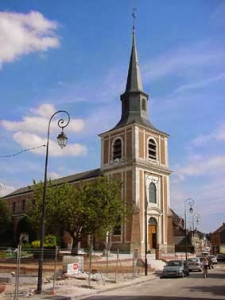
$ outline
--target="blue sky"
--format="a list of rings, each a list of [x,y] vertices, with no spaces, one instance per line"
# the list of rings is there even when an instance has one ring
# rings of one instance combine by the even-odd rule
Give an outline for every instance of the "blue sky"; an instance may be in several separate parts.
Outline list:
[[[213,231],[225,221],[225,117],[225,34],[225,2],[221,0],[159,0],[155,1],[147,0],[79,0],[73,1],[45,0],[33,1],[29,0],[11,1],[1,0],[0,5],[0,96],[1,102],[0,131],[1,145],[0,156],[2,171],[0,177],[1,195],[31,183],[33,178],[38,181],[43,179],[45,151],[43,147],[22,153],[12,157],[5,156],[45,144],[48,120],[53,112],[60,109],[68,111],[71,117],[70,125],[65,129],[70,142],[62,152],[58,147],[54,139],[58,134],[56,122],[52,123],[48,174],[53,178],[100,167],[100,141],[98,134],[110,129],[120,120],[120,95],[124,92],[131,46],[132,8],[136,6],[136,35],[139,60],[144,91],[150,95],[149,108],[150,119],[157,128],[169,134],[169,152],[170,168],[174,171],[171,177],[171,206],[179,215],[183,216],[185,199],[191,197],[195,200],[194,210],[201,215],[199,229],[208,232]]]

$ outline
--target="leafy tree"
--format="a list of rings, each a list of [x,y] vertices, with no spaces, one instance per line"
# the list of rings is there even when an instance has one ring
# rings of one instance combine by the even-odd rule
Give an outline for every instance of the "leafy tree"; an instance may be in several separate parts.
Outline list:
[[[17,243],[19,240],[20,236],[22,233],[26,233],[27,234],[29,238],[29,242],[30,242],[36,239],[36,233],[34,229],[28,216],[24,216],[24,217],[20,219],[17,225],[16,235],[17,237]]]
[[[12,225],[10,212],[4,199],[0,199],[0,242],[4,243],[5,242],[9,242],[11,238],[12,234]]]
[[[77,187],[71,184],[66,183],[61,185],[55,186],[49,183],[47,188],[46,203],[46,215],[45,219],[46,223],[46,234],[51,233],[60,235],[65,229],[73,238],[73,248],[72,253],[77,254],[78,244],[82,238],[92,235],[96,237],[102,237],[108,232],[112,232],[114,227],[118,225],[118,221],[123,219],[125,209],[124,204],[121,199],[121,182],[112,178],[109,180],[105,177],[101,176],[94,180],[81,184]],[[28,213],[32,223],[37,229],[40,224],[40,219],[42,200],[42,195],[43,183],[35,184],[33,200],[33,205],[30,205]]]

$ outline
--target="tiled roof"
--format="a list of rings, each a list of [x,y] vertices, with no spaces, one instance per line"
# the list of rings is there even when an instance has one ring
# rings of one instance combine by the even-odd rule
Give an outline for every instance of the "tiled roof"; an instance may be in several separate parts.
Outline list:
[[[75,174],[60,178],[52,180],[50,181],[54,184],[52,185],[58,185],[64,183],[71,183],[75,182],[89,179],[94,178],[100,176],[101,172],[100,169],[95,169],[84,172]],[[23,188],[18,189],[11,193],[3,197],[6,199],[15,196],[32,192],[33,190],[33,185],[29,185],[31,186],[21,187]]]
[[[214,233],[219,233],[225,230],[225,223],[223,223],[218,229],[213,232]]]

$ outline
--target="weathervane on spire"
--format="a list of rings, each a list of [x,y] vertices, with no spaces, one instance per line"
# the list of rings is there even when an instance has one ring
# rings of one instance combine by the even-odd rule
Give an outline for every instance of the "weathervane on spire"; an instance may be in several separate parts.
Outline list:
[[[135,23],[136,15],[135,14],[136,8],[134,8],[132,9],[133,13],[132,11],[133,23],[133,28],[132,26],[133,29],[133,33],[135,30]]]

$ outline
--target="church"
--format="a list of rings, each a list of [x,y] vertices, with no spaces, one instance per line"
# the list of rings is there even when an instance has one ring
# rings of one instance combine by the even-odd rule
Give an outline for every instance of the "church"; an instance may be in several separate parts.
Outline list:
[[[149,95],[145,93],[143,88],[137,52],[135,27],[133,27],[132,38],[132,45],[125,92],[120,96],[121,106],[121,117],[117,124],[111,129],[100,134],[101,146],[101,164],[99,169],[92,170],[77,174],[72,175],[51,181],[56,184],[67,182],[75,184],[79,182],[93,179],[103,173],[107,176],[113,176],[120,179],[123,183],[121,194],[124,201],[134,207],[133,213],[129,220],[114,232],[112,239],[112,248],[122,250],[131,253],[137,251],[141,254],[147,252],[156,253],[157,251],[161,253],[167,253],[174,252],[174,243],[173,236],[172,217],[170,209],[170,179],[169,177],[172,172],[169,167],[168,158],[168,134],[159,130],[152,124],[148,113],[149,99]],[[19,219],[25,213],[27,201],[32,197],[32,186],[22,188],[4,197],[8,202],[12,210],[13,217],[16,224]]]

